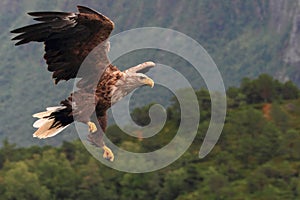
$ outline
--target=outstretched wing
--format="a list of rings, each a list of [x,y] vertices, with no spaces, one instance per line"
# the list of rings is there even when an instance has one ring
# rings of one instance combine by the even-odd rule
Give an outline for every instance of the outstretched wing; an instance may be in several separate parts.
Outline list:
[[[145,73],[149,71],[150,69],[151,68],[155,66],[155,63],[150,61],[146,62],[145,62],[138,65],[130,68],[126,70],[126,71],[134,73]]]
[[[39,23],[16,29],[10,32],[19,34],[11,40],[19,40],[15,45],[20,45],[34,41],[37,42],[44,42],[45,46],[45,52],[44,57],[48,66],[49,71],[53,72],[52,76],[56,84],[61,80],[68,80],[77,76],[79,78],[77,74],[81,65],[84,60],[94,48],[100,44],[100,48],[98,50],[98,57],[96,63],[85,69],[85,74],[92,76],[103,72],[109,63],[107,56],[107,45],[106,41],[114,27],[114,23],[107,17],[89,8],[82,6],[77,6],[79,13],[55,12],[31,12],[27,14],[35,17],[34,20],[41,22]],[[95,73],[96,69],[98,73]]]

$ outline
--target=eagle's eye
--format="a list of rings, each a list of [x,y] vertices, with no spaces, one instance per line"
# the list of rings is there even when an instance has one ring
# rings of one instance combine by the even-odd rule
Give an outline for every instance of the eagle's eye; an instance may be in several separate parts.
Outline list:
[[[138,79],[143,80],[147,78],[142,76]]]

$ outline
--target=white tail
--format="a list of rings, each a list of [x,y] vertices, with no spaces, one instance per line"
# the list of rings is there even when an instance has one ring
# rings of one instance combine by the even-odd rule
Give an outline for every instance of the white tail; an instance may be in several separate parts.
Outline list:
[[[39,129],[33,134],[33,137],[36,137],[42,139],[55,136],[56,135],[69,126],[69,125],[57,127],[51,127],[53,124],[55,119],[51,118],[52,119],[46,118],[51,115],[51,113],[56,111],[61,110],[65,108],[64,106],[61,106],[57,107],[50,107],[45,110],[47,111],[37,113],[32,116],[39,119],[33,124],[33,128],[34,127]]]

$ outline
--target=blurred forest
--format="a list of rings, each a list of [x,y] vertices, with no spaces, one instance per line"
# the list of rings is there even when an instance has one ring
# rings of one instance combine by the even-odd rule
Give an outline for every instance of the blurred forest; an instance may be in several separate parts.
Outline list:
[[[25,199],[77,199],[126,200],[130,199],[151,200],[159,200],[174,199],[178,200],[223,199],[233,200],[244,199],[281,200],[300,199],[300,134],[300,90],[291,82],[282,83],[263,73],[256,79],[245,78],[239,87],[231,87],[227,89],[228,114],[222,135],[217,144],[209,155],[203,159],[198,158],[199,147],[207,130],[210,119],[210,98],[207,89],[202,89],[196,92],[201,112],[201,119],[197,136],[194,142],[181,158],[169,166],[156,172],[141,174],[134,174],[119,172],[105,166],[91,156],[79,140],[71,142],[64,142],[62,146],[58,147],[45,146],[17,147],[5,140],[0,151],[0,199],[6,200]],[[161,147],[172,139],[177,130],[179,120],[178,115],[181,109],[174,98],[168,109],[168,119],[166,125],[160,133],[149,139],[138,140],[123,133],[115,126],[109,127],[107,134],[111,141],[124,149],[136,152],[148,152]],[[149,106],[134,109],[132,115],[138,124],[145,124],[149,122],[148,112]]]

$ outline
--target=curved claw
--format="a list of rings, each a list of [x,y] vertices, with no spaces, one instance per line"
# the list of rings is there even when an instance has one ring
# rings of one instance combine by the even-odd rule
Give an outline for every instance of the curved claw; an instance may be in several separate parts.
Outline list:
[[[101,147],[103,148],[104,152],[103,154],[103,158],[104,158],[112,162],[113,162],[114,158],[114,155],[112,151],[106,146]]]
[[[97,131],[97,127],[96,127],[95,123],[91,122],[87,122],[87,124],[89,128],[89,132],[92,133],[96,132]]]

